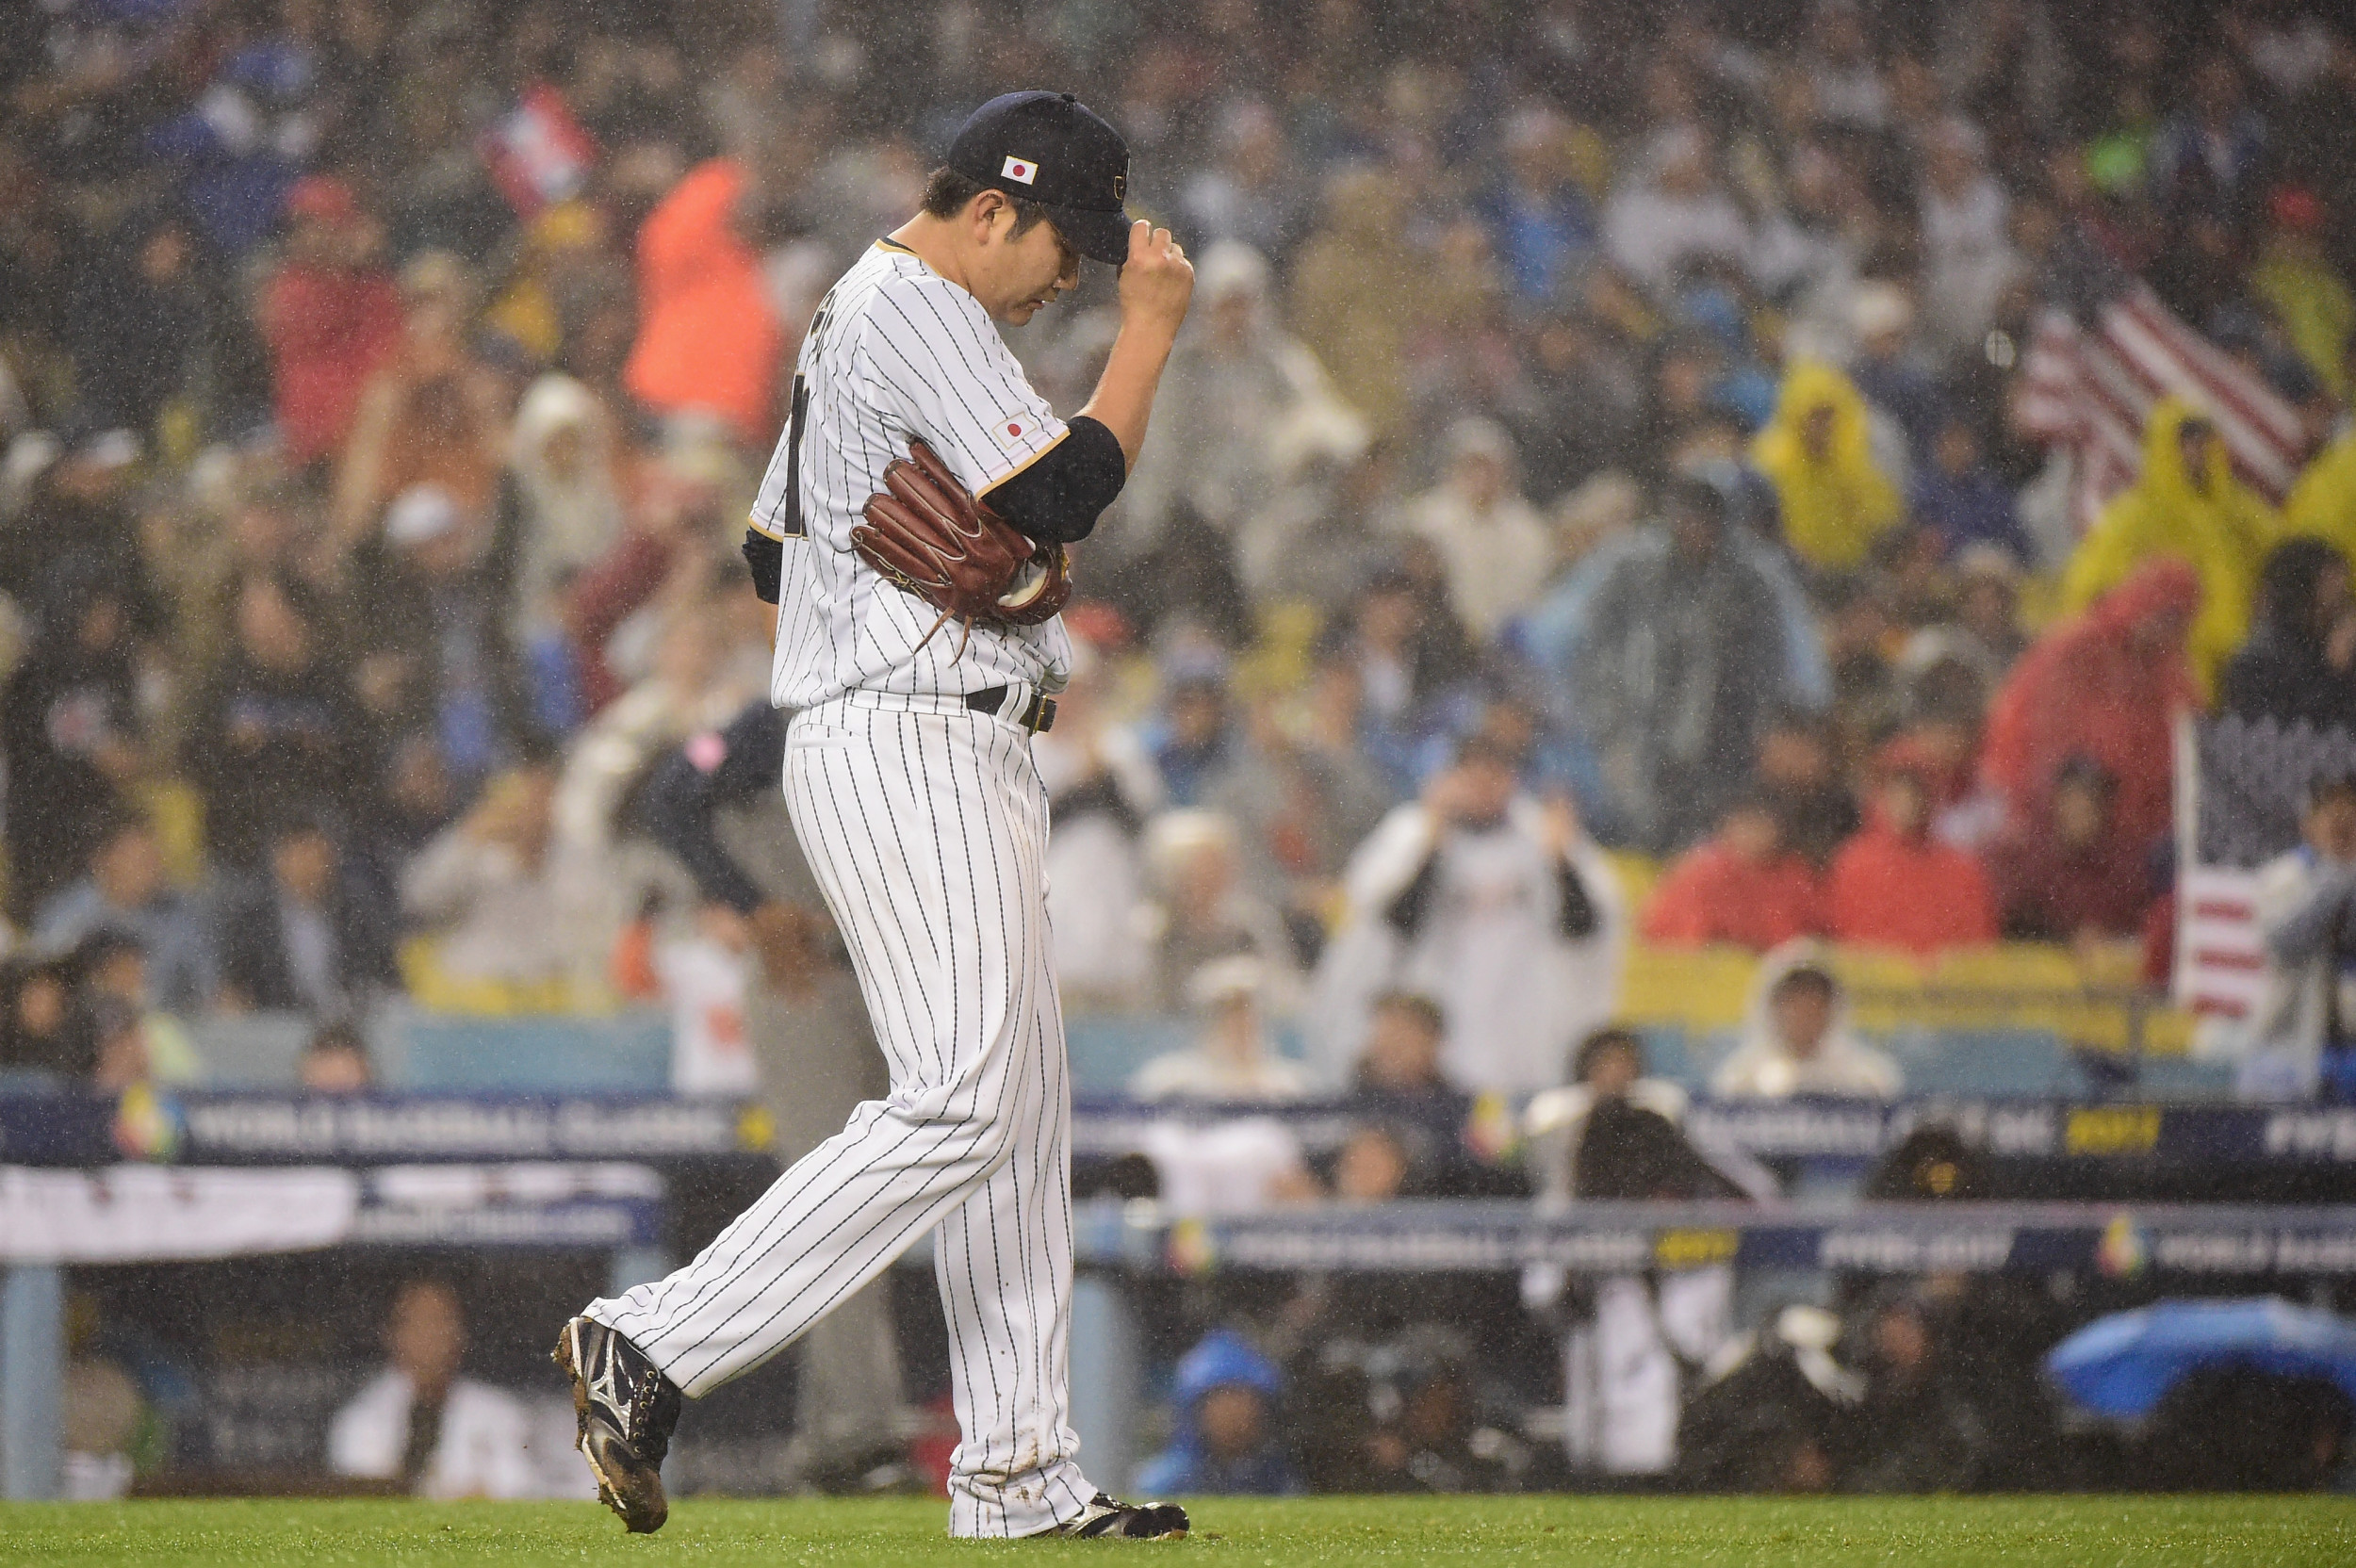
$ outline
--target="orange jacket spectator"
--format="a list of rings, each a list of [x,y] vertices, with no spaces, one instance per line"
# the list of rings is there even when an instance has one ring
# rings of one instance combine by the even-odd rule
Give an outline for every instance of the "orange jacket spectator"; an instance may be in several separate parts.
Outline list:
[[[639,332],[624,373],[625,385],[644,405],[661,415],[705,409],[724,417],[738,439],[750,447],[767,449],[777,433],[775,391],[785,338],[770,300],[759,255],[737,232],[734,216],[747,178],[736,163],[720,157],[696,166],[658,205],[640,229],[637,245],[641,310]]]
[[[1988,878],[1974,857],[1931,838],[1931,777],[1938,764],[1924,750],[1901,741],[1885,749],[1880,761],[1882,779],[1868,825],[1835,856],[1827,876],[1831,934],[1837,941],[1931,955],[1947,948],[1993,942],[1998,932]]]
[[[2053,787],[2063,765],[2075,757],[2097,763],[2115,780],[2114,819],[2119,841],[2141,851],[2168,834],[2172,818],[2172,719],[2199,700],[2186,653],[2187,633],[2200,606],[2201,585],[2192,566],[2170,557],[2148,562],[2082,613],[2050,631],[2024,655],[1993,701],[1982,760],[1984,777],[2004,797],[2009,821],[2023,825],[2047,818]]]
[[[1803,858],[1784,848],[1776,817],[1765,802],[1744,801],[1728,810],[1716,836],[1678,858],[1654,890],[1641,918],[1642,936],[1648,941],[1672,946],[1737,945],[1764,953],[1796,937],[1820,933],[1823,928],[1822,894],[1817,874]]]

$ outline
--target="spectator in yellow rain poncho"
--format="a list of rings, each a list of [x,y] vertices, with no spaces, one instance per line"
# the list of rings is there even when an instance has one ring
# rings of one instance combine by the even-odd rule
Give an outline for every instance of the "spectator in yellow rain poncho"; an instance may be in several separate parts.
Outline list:
[[[2183,398],[2169,396],[2154,405],[2147,420],[2142,468],[2135,483],[2112,498],[2071,556],[2062,581],[2065,612],[2080,612],[2150,559],[2170,555],[2192,564],[2202,584],[2201,609],[2189,637],[2189,658],[2204,698],[2213,691],[2217,671],[2246,637],[2260,564],[2278,534],[2279,517],[2267,501],[2233,476],[2228,451],[2209,418]]]
[[[1796,362],[1784,378],[1774,417],[1754,440],[1753,461],[1775,487],[1787,543],[1808,565],[1821,570],[1846,570],[1863,563],[1876,540],[1903,519],[1901,493],[1873,459],[1865,401],[1845,375],[1825,363]]]
[[[2346,425],[2305,470],[2285,503],[2284,531],[2287,535],[2317,537],[2330,544],[2351,561],[2356,561],[2356,421]]]
[[[2285,502],[2283,522],[2285,535],[2316,537],[2332,546],[2347,559],[2356,564],[2356,417],[2344,419],[2333,437],[2301,475]],[[2345,361],[2356,372],[2356,338],[2351,338]]]

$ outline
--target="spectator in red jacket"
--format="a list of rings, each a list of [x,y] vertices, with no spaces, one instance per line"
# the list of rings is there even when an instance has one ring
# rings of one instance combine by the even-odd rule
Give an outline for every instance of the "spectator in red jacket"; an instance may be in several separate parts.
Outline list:
[[[744,170],[732,160],[715,157],[692,170],[658,205],[639,231],[637,244],[641,317],[638,335],[625,370],[625,385],[646,408],[663,416],[701,409],[722,416],[739,441],[750,448],[767,448],[777,431],[773,401],[787,337],[770,300],[760,256],[739,230],[739,209],[751,186]]]
[[[2004,798],[2009,822],[2022,825],[2045,819],[2059,770],[2074,756],[2098,762],[2116,781],[2114,814],[2117,835],[2127,847],[2145,852],[2168,832],[2172,814],[2173,719],[2177,712],[2199,702],[2185,645],[2201,598],[2200,580],[2191,566],[2170,557],[2149,562],[2083,612],[2049,632],[2026,653],[1996,694],[1982,756],[1982,775]]]
[[[1828,875],[1831,935],[1839,941],[1908,951],[1926,956],[1947,948],[1991,942],[1998,933],[1988,876],[1974,858],[1931,837],[1933,792],[1939,760],[1919,744],[1902,740],[1885,747],[1877,760],[1878,782],[1869,824],[1836,855]]]
[[[2081,756],[2066,762],[2057,774],[2045,817],[2002,841],[1991,857],[1989,870],[1997,893],[2004,935],[2019,939],[2073,942],[2138,936],[2153,891],[2146,854],[2119,839],[2113,818],[2115,782],[2100,764]]]
[[[1816,934],[1822,930],[1821,893],[1817,874],[1805,858],[1786,847],[1774,804],[1763,797],[1739,799],[1723,816],[1717,835],[1677,858],[1655,890],[1642,917],[1643,936],[1649,941],[1674,946],[1737,945],[1763,952],[1799,936]]]
[[[276,416],[286,463],[297,468],[337,452],[352,427],[365,385],[401,350],[404,318],[399,289],[381,260],[382,226],[361,211],[350,187],[333,176],[314,175],[297,182],[286,196],[287,258],[269,283],[260,311],[260,324],[271,355]]]

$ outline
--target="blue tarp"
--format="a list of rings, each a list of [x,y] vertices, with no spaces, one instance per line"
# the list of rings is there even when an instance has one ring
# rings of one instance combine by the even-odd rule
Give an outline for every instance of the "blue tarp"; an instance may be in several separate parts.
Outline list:
[[[2148,1414],[2181,1377],[2201,1367],[2233,1364],[2277,1375],[2327,1377],[2356,1399],[2356,1324],[2323,1311],[2299,1307],[2275,1297],[2229,1300],[2172,1300],[2099,1319],[2064,1341],[2047,1356],[2047,1369],[2072,1397],[2091,1411],[2119,1417]]]

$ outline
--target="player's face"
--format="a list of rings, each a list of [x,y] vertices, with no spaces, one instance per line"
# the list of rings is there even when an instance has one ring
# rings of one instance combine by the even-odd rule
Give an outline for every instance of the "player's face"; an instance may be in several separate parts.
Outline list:
[[[1019,235],[1013,234],[1014,215],[1009,207],[992,220],[987,250],[987,289],[976,288],[976,297],[994,318],[1018,326],[1026,323],[1035,314],[1078,282],[1080,255],[1063,238],[1053,222],[1041,220]]]

